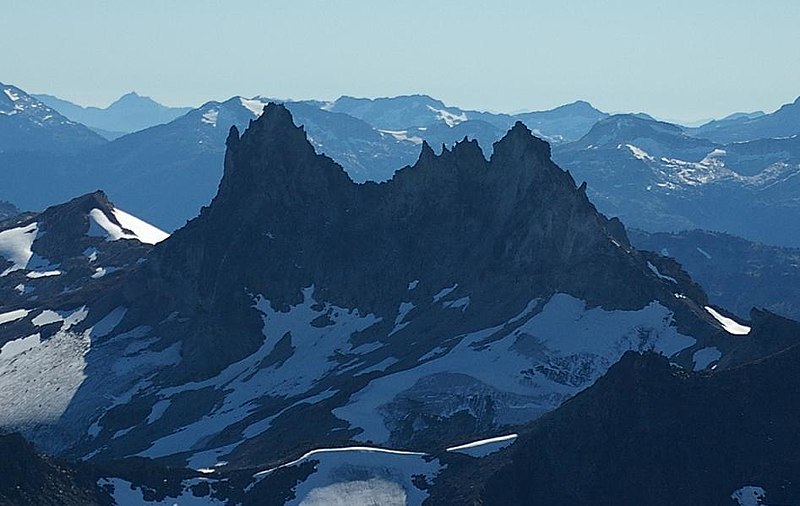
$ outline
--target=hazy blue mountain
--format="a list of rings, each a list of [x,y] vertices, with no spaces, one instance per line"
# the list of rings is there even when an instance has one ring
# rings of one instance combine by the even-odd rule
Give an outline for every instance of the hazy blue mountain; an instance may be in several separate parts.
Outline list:
[[[523,122],[538,136],[554,143],[576,140],[586,133],[597,121],[608,116],[584,101],[563,105],[551,110],[522,113],[514,115],[468,110],[445,105],[442,101],[425,95],[411,95],[372,99],[348,97],[342,97],[333,102],[320,105],[324,109],[348,114],[361,119],[379,129],[424,139],[434,146],[443,143],[450,145],[461,138],[455,135],[443,135],[443,126],[453,128],[461,125],[463,130],[480,132],[478,139],[484,151],[491,152],[491,143],[497,140],[518,120]],[[474,121],[480,121],[480,125],[466,125]]]
[[[25,152],[48,153],[73,153],[105,144],[107,141],[83,125],[70,120],[19,88],[13,85],[0,83],[0,154]],[[0,165],[0,175],[3,169]]]
[[[800,321],[800,249],[768,246],[727,234],[696,230],[676,233],[649,233],[631,229],[629,236],[633,244],[640,249],[653,251],[675,258],[697,282],[705,288],[711,302],[729,309],[745,319],[754,306]]]
[[[141,130],[153,126],[169,122],[189,112],[192,108],[188,107],[168,107],[160,104],[148,97],[142,96],[133,91],[122,96],[106,108],[90,107],[84,107],[51,95],[35,95],[35,97],[72,120],[84,124],[107,138],[112,139],[119,137],[124,134]]]
[[[768,114],[760,112],[735,114],[719,120],[713,121],[696,128],[690,128],[686,131],[694,136],[706,138],[716,142],[725,143],[739,142],[767,138],[790,137],[800,133],[800,96],[792,103],[783,105],[775,112]]]
[[[787,246],[800,246],[800,228],[786,225],[800,218],[800,202],[797,197],[800,186],[800,138],[760,140],[742,143],[722,144],[689,136],[679,126],[628,115],[616,115],[600,121],[580,141],[554,146],[554,158],[577,178],[588,182],[588,193],[601,211],[613,216],[618,216],[630,226],[650,231],[668,232],[700,228],[726,232],[759,242]]]
[[[586,101],[578,101],[560,106],[548,111],[541,111],[517,114],[515,118],[522,121],[536,134],[557,142],[566,142],[579,139],[589,131],[593,125],[602,119],[608,117],[608,114],[598,110]]]

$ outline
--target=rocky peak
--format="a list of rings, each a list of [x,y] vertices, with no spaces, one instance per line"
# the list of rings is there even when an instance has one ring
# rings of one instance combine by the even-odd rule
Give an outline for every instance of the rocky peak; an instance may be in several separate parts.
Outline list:
[[[631,267],[636,264],[628,250],[621,224],[608,222],[587,199],[584,184],[579,189],[570,175],[551,162],[549,145],[533,135],[520,121],[495,145],[491,160],[486,160],[476,142],[464,140],[437,156],[426,142],[416,163],[397,172],[393,179],[384,183],[353,184],[341,167],[328,158],[315,153],[302,128],[296,127],[284,105],[269,104],[241,136],[236,128],[229,131],[224,175],[211,206],[156,250],[154,263],[171,286],[180,286],[184,303],[201,306],[214,313],[219,305],[226,307],[249,293],[267,294],[270,300],[289,305],[301,299],[301,289],[313,285],[335,303],[377,312],[392,312],[410,280],[428,277],[431,292],[453,283],[474,284],[474,298],[494,299],[501,291],[518,304],[562,290],[598,304],[640,307],[657,297],[652,284],[641,283],[631,290]],[[616,286],[612,302],[609,284]]]

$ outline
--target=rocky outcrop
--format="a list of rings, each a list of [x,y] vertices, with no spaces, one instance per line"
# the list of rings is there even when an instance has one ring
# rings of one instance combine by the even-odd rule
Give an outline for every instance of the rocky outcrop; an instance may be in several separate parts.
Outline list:
[[[766,504],[796,504],[800,499],[800,490],[794,480],[800,470],[796,456],[800,448],[800,441],[793,421],[800,404],[800,393],[793,379],[798,373],[798,345],[765,359],[726,371],[692,374],[670,364],[667,358],[629,353],[593,386],[566,402],[562,407],[531,424],[507,452],[476,463],[467,459],[454,461],[435,486],[431,504],[488,504],[518,505],[542,502],[557,505],[622,504],[673,505],[734,504],[732,494],[748,485],[766,489]],[[800,336],[800,324],[784,322],[784,330]],[[464,488],[465,478],[475,486]]]

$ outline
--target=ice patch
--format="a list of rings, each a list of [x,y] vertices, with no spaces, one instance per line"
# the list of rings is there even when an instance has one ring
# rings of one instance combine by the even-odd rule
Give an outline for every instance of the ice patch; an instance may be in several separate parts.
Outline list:
[[[411,282],[410,282],[407,287],[409,291],[416,289],[419,283],[419,280],[415,280]]]
[[[722,315],[709,306],[705,306],[706,311],[720,323],[726,332],[733,335],[746,335],[750,333],[751,327],[739,323],[732,319]]]
[[[709,347],[696,351],[693,355],[694,371],[698,371],[706,369],[714,362],[718,361],[722,356],[720,350],[715,347]]]
[[[514,443],[519,434],[508,434],[510,435],[501,436],[477,441],[449,448],[445,451],[461,453],[474,457],[480,458],[496,452],[509,446]]]

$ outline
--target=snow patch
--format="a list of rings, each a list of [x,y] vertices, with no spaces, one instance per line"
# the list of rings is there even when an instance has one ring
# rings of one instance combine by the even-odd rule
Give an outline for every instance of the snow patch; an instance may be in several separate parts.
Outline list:
[[[663,274],[658,270],[656,266],[649,261],[647,263],[648,268],[660,279],[669,281],[673,283],[678,284],[677,280],[674,278]]]
[[[257,98],[247,99],[239,97],[240,102],[242,105],[253,113],[255,117],[259,117],[262,113],[264,108],[268,103]]]
[[[701,248],[697,247],[696,250],[705,257],[710,260],[712,257],[710,254]]]
[[[630,144],[626,144],[626,147],[630,150],[634,157],[640,160],[645,161],[654,161],[654,158],[643,150],[642,149]]]
[[[705,306],[706,311],[720,323],[726,332],[733,335],[746,335],[750,333],[751,327],[741,324],[730,318],[724,316],[719,313],[710,306]]]
[[[25,317],[31,312],[27,309],[19,309],[4,313],[0,313],[0,325],[11,322],[16,321]]]
[[[698,371],[706,369],[714,362],[718,361],[722,356],[721,351],[715,347],[709,347],[696,351],[693,355],[694,371]]]
[[[31,271],[26,274],[26,278],[27,277],[31,279],[35,279],[47,277],[57,276],[62,274],[62,271],[58,270],[51,270],[49,271]]]
[[[4,91],[5,95],[12,101],[16,102],[16,101],[20,100],[20,96],[10,89],[6,88]]]
[[[427,107],[430,111],[435,112],[437,116],[437,120],[444,121],[449,127],[453,127],[463,122],[467,121],[467,116],[465,112],[463,112],[460,114],[456,114],[443,109],[437,109],[429,105]]]
[[[766,493],[763,488],[755,486],[745,486],[732,493],[731,498],[738,503],[739,506],[766,506],[763,502],[766,497]]]
[[[495,421],[498,425],[524,423],[552,410],[564,400],[590,385],[628,350],[657,352],[669,357],[696,343],[696,339],[680,334],[673,325],[671,312],[656,301],[637,311],[607,311],[601,308],[587,308],[584,302],[567,294],[556,294],[534,315],[541,304],[538,300],[531,301],[522,312],[506,322],[462,336],[459,342],[444,353],[436,354],[412,368],[400,371],[375,379],[350,397],[349,403],[333,410],[335,416],[363,431],[354,437],[360,441],[386,442],[390,437],[390,431],[385,422],[385,411],[398,396],[413,399],[420,382],[424,383],[425,403],[431,406],[431,395],[440,391],[445,416],[466,407],[451,404],[454,394],[452,378],[470,378],[481,393],[494,392]],[[514,329],[500,338],[496,337],[509,327]]]
[[[210,109],[203,114],[201,119],[202,123],[209,124],[213,127],[217,127],[217,120],[219,112],[217,109]]]
[[[37,333],[21,339],[17,339],[6,343],[0,349],[0,359],[7,360],[15,356],[25,352],[41,344],[40,335]]]
[[[159,506],[221,506],[227,503],[208,496],[198,497],[192,492],[191,487],[201,482],[202,478],[187,480],[182,483],[182,491],[180,495],[176,497],[167,497],[163,500],[159,501],[149,501],[145,499],[145,491],[142,487],[138,487],[129,482],[119,478],[101,478],[98,482],[98,486],[105,489],[110,489],[114,500],[117,506],[140,506],[144,505]]]
[[[109,218],[102,210],[96,208],[89,211],[90,225],[89,230],[86,234],[92,237],[105,237],[107,241],[114,241],[122,239],[135,239],[143,243],[150,244],[155,244],[167,238],[169,234],[146,222],[119,209],[115,208],[112,210],[112,214],[119,224],[113,223]]]
[[[387,134],[391,136],[396,140],[402,142],[410,142],[414,144],[419,145],[423,143],[423,139],[418,136],[409,136],[407,130],[399,131],[385,130],[379,129],[378,131],[383,134]]]
[[[469,307],[470,301],[470,296],[466,296],[453,301],[446,301],[442,304],[445,308],[456,309],[460,309],[463,313]]]
[[[449,452],[455,452],[465,454],[474,457],[480,458],[496,452],[509,446],[514,443],[519,434],[508,434],[510,435],[501,436],[477,441],[445,449]]]
[[[455,290],[458,286],[458,284],[457,283],[450,287],[444,288],[438,292],[438,293],[433,296],[433,303],[438,303],[441,299],[445,297]]]
[[[26,269],[33,256],[32,247],[33,243],[37,236],[38,232],[37,223],[34,222],[24,227],[20,227],[7,230],[0,232],[0,256],[14,264],[0,273],[0,277],[3,277],[14,271]]]

